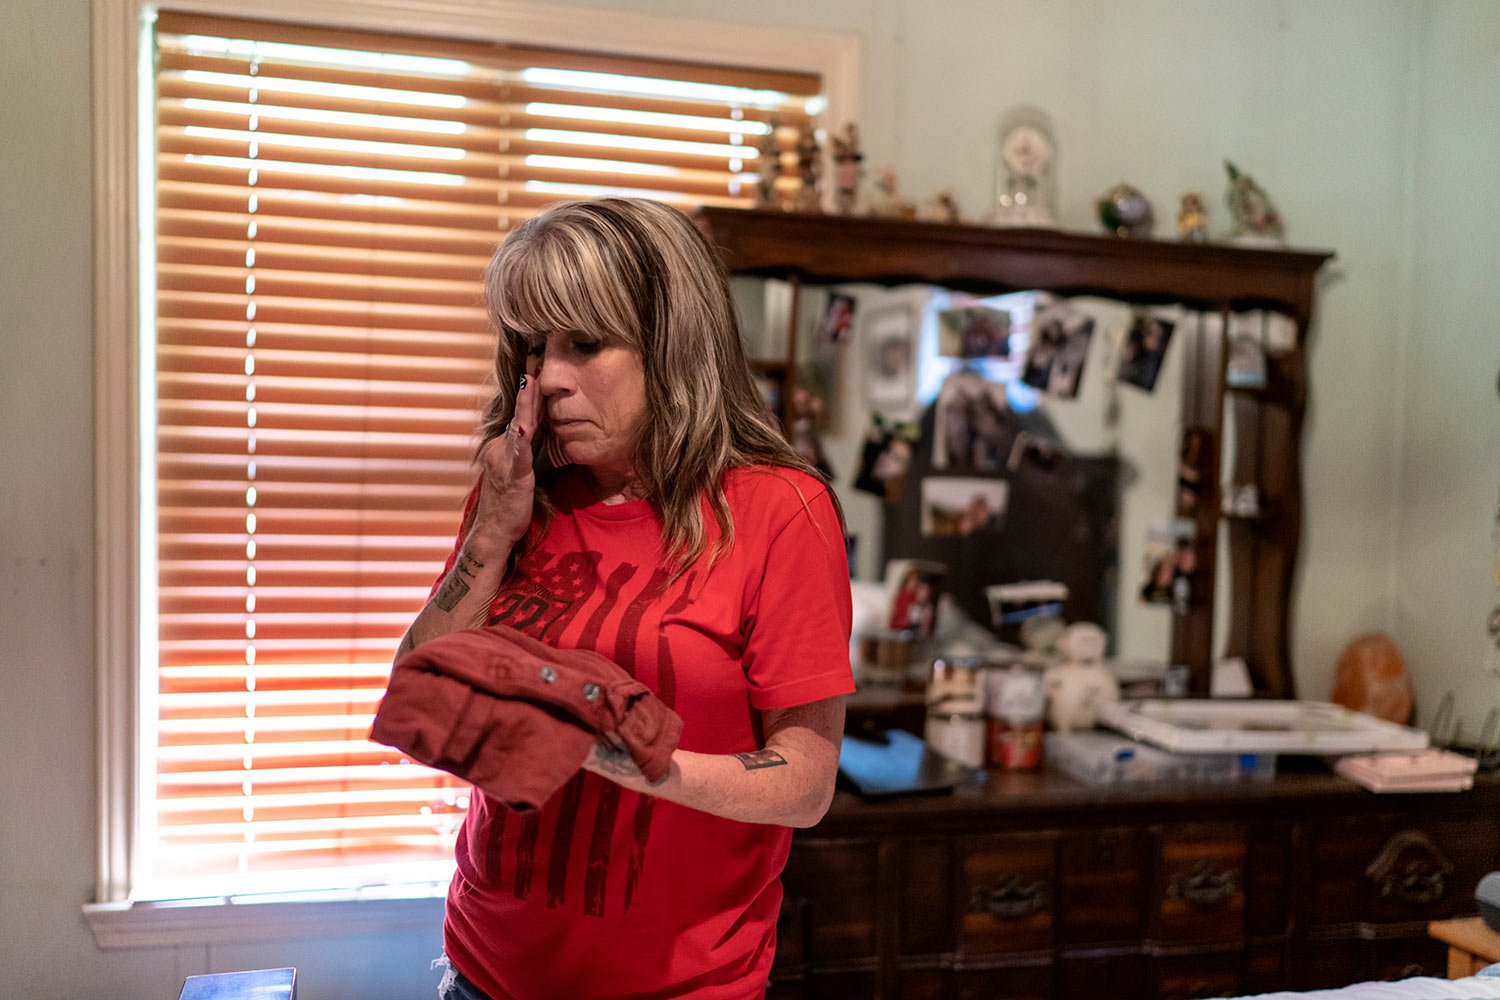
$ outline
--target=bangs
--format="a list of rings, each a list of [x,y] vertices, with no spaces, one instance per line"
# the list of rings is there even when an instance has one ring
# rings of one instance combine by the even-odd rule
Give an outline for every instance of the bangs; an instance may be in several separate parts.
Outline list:
[[[554,331],[589,332],[640,349],[639,323],[633,302],[622,286],[616,269],[609,266],[593,241],[578,238],[579,234],[555,225],[535,234],[523,226],[501,248],[488,292],[490,309],[500,331],[523,338]]]

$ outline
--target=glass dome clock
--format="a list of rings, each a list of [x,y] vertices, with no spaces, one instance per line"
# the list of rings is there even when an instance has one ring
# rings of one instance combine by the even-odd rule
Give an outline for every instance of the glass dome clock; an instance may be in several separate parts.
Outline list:
[[[989,222],[998,225],[1029,227],[1057,227],[1054,178],[1056,159],[1056,145],[1050,120],[1045,113],[1033,107],[1023,106],[1009,110],[1002,119],[999,129],[995,205]]]

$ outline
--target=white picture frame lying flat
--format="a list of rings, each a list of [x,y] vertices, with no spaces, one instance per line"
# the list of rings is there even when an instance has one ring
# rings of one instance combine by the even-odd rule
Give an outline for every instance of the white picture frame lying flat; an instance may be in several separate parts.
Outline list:
[[[1332,755],[1398,750],[1420,750],[1429,746],[1428,734],[1329,703],[1291,700],[1232,701],[1193,699],[1147,699],[1106,704],[1099,709],[1098,722],[1136,739],[1170,751],[1184,753],[1220,753],[1227,752]]]

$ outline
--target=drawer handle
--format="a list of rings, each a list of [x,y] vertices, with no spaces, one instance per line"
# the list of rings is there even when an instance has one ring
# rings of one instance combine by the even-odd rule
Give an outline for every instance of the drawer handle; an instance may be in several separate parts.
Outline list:
[[[1046,908],[1047,896],[1044,884],[1039,880],[1023,887],[1020,875],[1012,875],[1005,878],[998,888],[980,888],[973,891],[972,908],[987,913],[1001,920],[1020,920],[1035,914]]]
[[[1376,858],[1366,869],[1366,876],[1378,886],[1380,895],[1414,907],[1428,906],[1443,899],[1448,893],[1447,877],[1456,869],[1433,840],[1419,830],[1402,830],[1391,837]]]
[[[1447,893],[1446,879],[1442,871],[1427,872],[1410,872],[1397,877],[1388,878],[1382,885],[1381,890],[1382,895],[1392,897],[1405,904],[1412,906],[1426,906],[1441,900]]]
[[[1239,891],[1238,873],[1233,870],[1216,871],[1209,860],[1200,860],[1190,874],[1180,875],[1171,882],[1168,888],[1168,895],[1180,898],[1193,905],[1206,908],[1222,905]]]

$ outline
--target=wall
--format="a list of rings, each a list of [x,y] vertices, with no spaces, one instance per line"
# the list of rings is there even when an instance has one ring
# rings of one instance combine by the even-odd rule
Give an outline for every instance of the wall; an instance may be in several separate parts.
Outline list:
[[[1494,265],[1500,258],[1500,230],[1482,207],[1489,199],[1485,168],[1500,161],[1500,6],[1438,5],[1427,24],[1414,134],[1412,275],[1408,334],[1400,360],[1401,382],[1394,619],[1391,626],[1415,679],[1424,720],[1430,720],[1442,694],[1451,691],[1471,741],[1487,711],[1500,707],[1500,678],[1484,670],[1487,617],[1500,602],[1495,576],[1497,495],[1500,490],[1500,398],[1496,392],[1500,361],[1500,285],[1495,282]]]
[[[1261,179],[1281,204],[1295,243],[1339,251],[1312,338],[1312,396],[1306,460],[1308,514],[1294,648],[1304,695],[1325,695],[1333,656],[1356,630],[1394,627],[1426,691],[1452,687],[1481,698],[1469,632],[1448,634],[1448,623],[1479,624],[1492,594],[1484,577],[1496,484],[1494,411],[1495,293],[1481,266],[1495,257],[1495,237],[1474,205],[1475,177],[1495,162],[1495,12],[1479,0],[1442,6],[1348,0],[1320,2],[954,0],[941,6],[894,0],[766,0],[752,7],[725,0],[599,0],[600,7],[861,32],[867,41],[863,125],[870,165],[896,163],[910,193],[951,186],[968,212],[978,213],[990,198],[994,129],[1003,108],[1022,100],[1048,108],[1059,126],[1062,212],[1069,225],[1088,226],[1090,197],[1122,178],[1142,187],[1169,221],[1181,190],[1202,189],[1217,210],[1225,155]],[[0,718],[0,994],[18,997],[175,997],[183,975],[212,969],[299,965],[306,1000],[429,996],[438,929],[429,935],[337,936],[290,944],[98,952],[78,913],[95,880],[91,345],[88,0],[8,0],[0,51],[0,324],[0,452],[7,460],[0,545],[0,629],[5,651]]]

